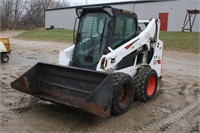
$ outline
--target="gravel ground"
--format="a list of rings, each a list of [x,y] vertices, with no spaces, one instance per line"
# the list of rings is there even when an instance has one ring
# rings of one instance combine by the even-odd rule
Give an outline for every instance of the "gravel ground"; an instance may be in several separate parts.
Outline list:
[[[8,31],[0,34],[0,36],[9,36],[10,38],[12,50],[9,63],[4,64],[0,63],[0,132],[178,132],[185,133],[194,132],[199,133],[199,125],[200,115],[199,108],[200,82],[200,75],[199,54],[187,53],[172,51],[164,51],[163,78],[161,87],[158,91],[157,96],[152,101],[144,103],[145,102],[136,101],[128,112],[119,116],[112,116],[108,118],[100,118],[81,111],[72,109],[40,100],[36,98],[20,92],[11,88],[10,83],[38,62],[46,62],[56,64],[59,51],[70,46],[71,44],[52,42],[43,42],[33,41],[17,40],[11,37],[20,33],[18,32]]]

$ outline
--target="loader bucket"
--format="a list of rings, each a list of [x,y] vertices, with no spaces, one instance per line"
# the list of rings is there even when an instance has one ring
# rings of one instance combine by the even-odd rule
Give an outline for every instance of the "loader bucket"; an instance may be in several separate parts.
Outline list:
[[[59,103],[73,107],[82,109],[98,116],[103,117],[107,117],[110,115],[110,111],[112,102],[112,95],[113,91],[112,89],[113,83],[113,79],[112,74],[108,74],[100,72],[71,67],[67,67],[54,65],[50,64],[38,63],[20,77],[11,83],[12,88],[20,91],[34,96],[42,99],[57,103]]]

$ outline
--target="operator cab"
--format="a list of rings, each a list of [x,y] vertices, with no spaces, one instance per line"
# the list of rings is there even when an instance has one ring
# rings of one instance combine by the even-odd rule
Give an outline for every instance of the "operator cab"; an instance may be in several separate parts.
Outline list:
[[[113,8],[109,6],[104,6],[102,7],[87,7],[77,8],[76,11],[79,21],[78,26],[76,26],[76,22],[74,27],[78,27],[79,28],[74,28],[74,37],[75,49],[73,55],[72,64],[70,65],[77,67],[95,70],[97,65],[103,54],[105,54],[109,53],[108,47],[115,49],[133,38],[137,35],[137,31],[138,23],[137,17],[135,13]]]

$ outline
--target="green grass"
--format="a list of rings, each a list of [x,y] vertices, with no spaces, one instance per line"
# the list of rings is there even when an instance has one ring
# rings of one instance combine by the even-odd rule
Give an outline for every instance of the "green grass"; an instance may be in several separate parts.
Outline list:
[[[166,49],[180,51],[190,52],[197,53],[199,52],[200,42],[200,33],[198,32],[191,32],[193,33],[187,32],[161,32],[160,34],[160,38],[164,43],[164,48]]]
[[[193,33],[187,32],[161,32],[160,34],[160,38],[164,43],[164,48],[170,50],[183,51],[197,53],[199,52],[200,40],[200,33],[194,32]],[[51,30],[37,29],[35,30],[26,31],[15,37],[17,38],[29,40],[50,41],[63,42],[72,42],[73,38],[73,31],[71,30]]]
[[[16,38],[28,40],[34,40],[43,41],[47,41],[64,42],[72,42],[73,40],[73,30],[50,30],[40,29],[37,29],[33,30],[29,30],[22,33],[14,37]]]

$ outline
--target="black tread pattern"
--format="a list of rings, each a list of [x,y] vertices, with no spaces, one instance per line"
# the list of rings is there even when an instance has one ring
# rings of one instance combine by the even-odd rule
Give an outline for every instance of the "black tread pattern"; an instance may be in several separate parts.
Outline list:
[[[133,78],[133,79],[135,86],[135,90],[136,88],[135,93],[136,93],[135,97],[140,100],[144,101],[148,101],[148,100],[145,93],[144,88],[145,90],[145,83],[146,77],[151,69],[150,67],[143,67],[139,69],[137,73]]]
[[[1,53],[1,62],[4,63],[8,62],[9,58],[9,56],[4,53]],[[8,58],[7,59],[5,62],[4,58]]]
[[[117,94],[118,95],[116,91],[118,90],[116,90],[120,84],[120,81],[124,78],[128,76],[129,76],[129,75],[122,73],[114,73],[113,76],[114,85],[113,86],[113,92],[112,105],[111,112],[114,114],[119,115],[126,112],[127,110],[128,112],[129,107],[126,107],[128,108],[122,111],[123,110],[119,110],[118,106],[115,104],[119,101],[118,100],[117,96],[118,98]]]

